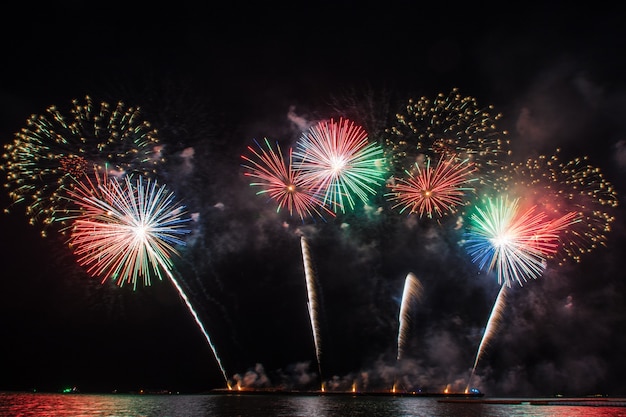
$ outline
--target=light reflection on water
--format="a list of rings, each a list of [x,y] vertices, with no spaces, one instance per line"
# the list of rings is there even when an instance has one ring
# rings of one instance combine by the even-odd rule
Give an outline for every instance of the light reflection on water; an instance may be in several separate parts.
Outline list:
[[[527,402],[516,404],[462,403],[442,402],[435,398],[343,396],[219,395],[167,395],[57,394],[0,392],[0,417],[197,417],[205,416],[236,417],[327,417],[331,416],[370,417],[577,417],[626,417],[626,407],[608,406],[546,405],[534,405]]]

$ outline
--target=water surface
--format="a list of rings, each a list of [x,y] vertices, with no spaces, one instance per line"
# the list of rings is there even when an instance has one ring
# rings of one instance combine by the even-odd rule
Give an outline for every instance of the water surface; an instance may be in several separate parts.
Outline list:
[[[211,416],[238,417],[323,417],[331,416],[346,417],[542,417],[626,417],[626,399],[598,399],[581,405],[580,401],[573,399],[569,400],[525,399],[497,399],[485,398],[477,400],[459,401],[442,398],[367,396],[354,396],[238,395],[207,394],[197,395],[141,395],[119,394],[61,394],[0,392],[0,417],[9,417],[188,417]]]

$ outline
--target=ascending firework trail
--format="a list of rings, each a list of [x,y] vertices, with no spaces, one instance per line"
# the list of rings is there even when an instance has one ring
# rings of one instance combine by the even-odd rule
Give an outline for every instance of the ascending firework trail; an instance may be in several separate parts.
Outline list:
[[[399,317],[398,347],[397,350],[397,360],[399,361],[403,358],[411,316],[411,305],[421,298],[423,288],[421,283],[413,273],[409,273],[406,278],[403,293]]]
[[[412,313],[411,308],[414,302],[418,301],[421,297],[423,288],[421,283],[413,273],[409,273],[405,279],[405,283],[401,303],[399,315],[399,328],[397,345],[397,359],[398,363],[402,359],[406,347],[406,343],[409,330]],[[395,392],[396,388],[396,385],[394,381],[393,391]]]
[[[499,323],[501,318],[505,303],[506,298],[505,296],[507,285],[502,284],[487,323],[482,339],[479,345],[473,366],[470,374],[465,392],[469,392],[471,381],[477,366],[479,360],[483,352],[485,347],[497,329]]]
[[[302,235],[301,242],[302,252],[307,289],[308,301],[308,308],[313,334],[320,377],[321,385],[321,389],[324,390],[324,384],[322,376],[321,365],[320,332],[317,315],[318,311],[317,293],[315,287],[315,277],[312,269],[308,245],[306,238]]]

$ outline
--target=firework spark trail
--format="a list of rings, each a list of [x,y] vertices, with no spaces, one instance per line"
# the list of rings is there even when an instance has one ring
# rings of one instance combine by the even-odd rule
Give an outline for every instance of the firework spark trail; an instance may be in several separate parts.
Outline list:
[[[406,177],[395,178],[391,187],[391,192],[385,195],[393,204],[392,209],[400,208],[400,214],[407,210],[411,213],[419,213],[420,218],[425,215],[429,218],[441,217],[446,214],[456,212],[456,207],[466,205],[464,198],[467,192],[475,190],[469,184],[479,178],[471,177],[476,168],[466,160],[457,162],[454,156],[446,160],[442,157],[433,169],[431,165],[431,159],[427,158],[425,168],[420,168],[420,164],[416,163],[414,171],[406,171]]]
[[[495,332],[496,332],[501,319],[506,300],[506,285],[501,285],[500,289],[487,322],[484,333],[478,348],[473,366],[470,374],[465,392],[469,392],[471,381],[473,377],[480,358],[485,348],[488,344]]]
[[[422,295],[423,288],[421,283],[413,273],[409,273],[405,279],[405,283],[404,287],[399,315],[399,325],[397,355],[397,360],[399,361],[403,358],[409,331],[409,327],[412,313],[411,308],[412,304],[420,299]]]
[[[321,355],[321,349],[320,345],[321,341],[320,334],[320,330],[318,320],[318,304],[316,286],[314,273],[312,268],[310,254],[307,240],[303,235],[301,238],[301,244],[307,289],[308,305],[309,316],[310,318],[318,365],[318,369],[320,374],[320,381],[322,381],[322,390],[324,386],[323,380],[322,376]]]
[[[550,255],[556,253],[559,243],[559,235],[567,226],[576,221],[576,216],[571,214],[566,215],[556,220],[549,220],[544,212],[535,213],[535,206],[519,214],[519,198],[509,202],[508,197],[501,197],[495,201],[488,199],[486,208],[477,207],[475,212],[470,217],[472,227],[468,234],[468,238],[465,243],[473,262],[477,263],[481,269],[485,268],[489,271],[496,269],[498,283],[510,287],[512,282],[516,281],[521,285],[530,278],[535,279],[541,275],[546,266],[546,258]]]
[[[216,348],[204,326],[194,308],[180,285],[175,278],[170,270],[166,268],[166,272],[170,280],[177,290],[180,296],[183,300],[188,310],[192,315],[196,323],[200,329],[204,337],[212,351],[214,357],[219,367],[225,382],[228,387],[228,378],[225,369],[217,352]],[[160,263],[162,260],[158,258]],[[162,264],[161,266],[165,268]]]
[[[367,203],[370,196],[376,194],[377,190],[385,181],[386,166],[383,149],[375,142],[368,143],[367,134],[363,128],[346,119],[341,118],[337,123],[333,119],[322,121],[305,131],[301,136],[293,153],[296,169],[302,172],[302,177],[305,183],[312,188],[313,192],[319,195],[324,205],[328,205],[336,213],[340,211],[345,214],[346,208],[355,209],[355,198],[359,198],[362,202]]]
[[[189,233],[182,225],[189,221],[184,206],[175,203],[173,193],[168,192],[166,187],[158,187],[156,182],[143,182],[141,176],[134,183],[129,175],[122,181],[107,177],[105,172],[101,179],[96,170],[95,180],[80,182],[77,187],[69,192],[69,199],[79,208],[73,210],[66,220],[73,220],[73,225],[69,243],[78,257],[78,263],[82,266],[93,276],[101,276],[103,284],[107,279],[113,279],[120,288],[126,283],[133,284],[135,290],[138,282],[141,278],[145,285],[150,285],[150,278],[153,273],[161,280],[163,271],[175,287],[208,343],[228,385],[227,376],[216,349],[199,317],[182,288],[174,276],[171,255],[178,253],[173,245],[177,244],[184,245],[184,241],[176,236]]]
[[[42,236],[46,236],[46,229],[53,223],[59,224],[58,217],[63,215],[66,200],[62,199],[66,189],[73,186],[74,180],[83,177],[93,165],[103,166],[107,164],[114,173],[121,174],[135,172],[146,176],[153,173],[157,164],[162,161],[155,131],[147,121],[141,120],[139,108],[127,107],[120,101],[115,107],[103,102],[99,107],[94,105],[93,100],[87,95],[84,105],[73,99],[73,107],[70,111],[70,117],[65,117],[55,105],[46,109],[46,115],[32,115],[27,121],[27,126],[17,133],[12,143],[4,144],[5,152],[2,156],[6,161],[0,168],[7,173],[6,186],[13,204],[25,203],[27,215],[31,224],[43,224]]]
[[[265,142],[267,151],[255,140],[260,152],[249,146],[248,149],[256,160],[244,155],[240,156],[247,162],[241,165],[248,170],[244,175],[258,180],[258,182],[253,182],[249,185],[262,187],[257,195],[266,194],[277,203],[277,213],[285,207],[293,217],[294,211],[303,221],[305,217],[315,217],[314,215],[324,218],[323,213],[335,216],[334,212],[325,207],[323,203],[303,180],[301,172],[293,168],[293,150],[289,149],[288,163],[286,164],[281,150],[277,142],[275,151],[266,137]]]

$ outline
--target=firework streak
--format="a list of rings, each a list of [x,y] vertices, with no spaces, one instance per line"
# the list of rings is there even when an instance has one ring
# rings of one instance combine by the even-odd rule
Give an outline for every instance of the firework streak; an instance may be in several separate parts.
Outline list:
[[[309,318],[310,318],[318,365],[320,376],[320,380],[323,381],[322,376],[321,357],[321,349],[320,345],[321,341],[320,334],[320,330],[318,322],[318,304],[316,286],[314,273],[312,267],[307,239],[303,236],[301,238],[301,244],[307,290]],[[323,382],[322,383],[322,390],[323,388]]]
[[[491,338],[496,331],[499,323],[500,322],[506,299],[506,285],[501,285],[499,292],[486,325],[484,333],[478,348],[473,366],[470,374],[465,392],[469,392],[471,381],[481,356],[485,348],[488,344]]]
[[[411,305],[421,298],[423,289],[421,283],[414,274],[409,273],[405,279],[405,283],[404,287],[399,315],[399,325],[397,355],[397,361],[402,360],[408,335],[411,318]]]

